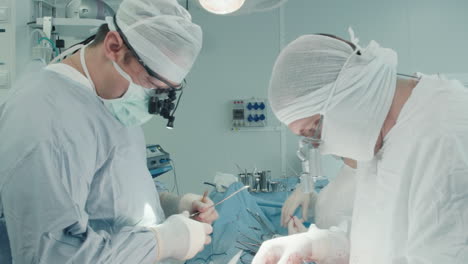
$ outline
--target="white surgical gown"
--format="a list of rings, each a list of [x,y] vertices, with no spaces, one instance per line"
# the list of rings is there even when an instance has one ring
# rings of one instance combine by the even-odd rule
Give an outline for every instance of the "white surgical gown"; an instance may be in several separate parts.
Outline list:
[[[333,226],[338,227],[345,232],[349,233],[350,229],[354,203],[356,182],[355,169],[354,169],[344,164],[343,165],[337,176],[319,193],[315,206],[315,223],[318,228],[323,229],[328,229]]]
[[[358,164],[356,197],[352,222],[350,264],[468,264],[468,90],[456,81],[439,80],[429,77],[423,77],[402,110],[396,125],[385,138],[384,146],[372,162]]]
[[[70,66],[55,65],[26,76],[16,84],[4,103],[0,104],[0,215],[4,213],[14,263],[114,263],[154,263],[157,255],[157,241],[152,231],[145,227],[158,224],[165,219],[160,205],[157,192],[147,169],[145,144],[141,128],[127,128],[121,125],[108,111],[92,90],[88,81]]]

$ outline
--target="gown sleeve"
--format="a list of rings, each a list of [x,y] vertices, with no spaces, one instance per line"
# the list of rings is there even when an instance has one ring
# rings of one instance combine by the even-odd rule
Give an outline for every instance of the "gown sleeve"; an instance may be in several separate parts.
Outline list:
[[[90,186],[80,171],[69,165],[72,161],[67,155],[66,149],[51,142],[41,142],[31,149],[24,158],[8,173],[9,177],[3,188],[1,195],[13,259],[18,263],[154,263],[157,258],[157,241],[154,234],[150,229],[143,227],[128,226],[111,232],[93,230],[89,224],[89,218],[85,209]]]

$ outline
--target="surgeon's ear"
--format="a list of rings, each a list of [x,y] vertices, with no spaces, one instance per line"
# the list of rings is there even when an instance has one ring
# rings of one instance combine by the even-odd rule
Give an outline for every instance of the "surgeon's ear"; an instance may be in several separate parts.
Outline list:
[[[106,36],[103,44],[103,48],[105,56],[110,60],[116,62],[122,60],[127,52],[127,49],[122,39],[118,33],[114,31],[109,31]]]

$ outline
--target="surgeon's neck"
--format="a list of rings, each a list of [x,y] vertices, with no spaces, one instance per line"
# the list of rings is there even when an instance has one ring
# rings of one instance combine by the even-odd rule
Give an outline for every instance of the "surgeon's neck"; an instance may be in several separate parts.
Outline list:
[[[94,83],[96,89],[96,93],[102,98],[106,99],[110,99],[117,98],[121,96],[121,92],[117,92],[122,89],[114,89],[125,84],[119,81],[119,79],[115,78],[115,70],[113,65],[111,61],[101,52],[99,50],[101,46],[95,47],[87,47],[85,53],[85,59],[88,70],[93,83]],[[81,64],[80,55],[81,50],[63,61],[62,62],[74,68],[82,74],[86,79],[87,77]]]
[[[398,118],[400,114],[402,109],[408,100],[414,88],[418,84],[418,80],[408,79],[399,79],[398,77],[396,84],[395,94],[388,114],[384,122],[376,147],[376,151],[381,148],[383,140],[386,136],[396,124]]]

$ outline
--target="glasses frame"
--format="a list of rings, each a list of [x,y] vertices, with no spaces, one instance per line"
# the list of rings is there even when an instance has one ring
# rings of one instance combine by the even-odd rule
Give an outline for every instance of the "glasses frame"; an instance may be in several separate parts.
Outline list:
[[[313,135],[311,136],[313,137],[305,137],[303,138],[303,142],[311,145],[315,148],[318,148],[322,142],[321,135],[323,124],[324,115],[320,115],[320,118],[318,122]]]

